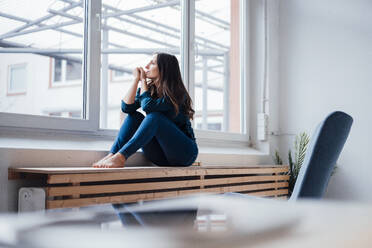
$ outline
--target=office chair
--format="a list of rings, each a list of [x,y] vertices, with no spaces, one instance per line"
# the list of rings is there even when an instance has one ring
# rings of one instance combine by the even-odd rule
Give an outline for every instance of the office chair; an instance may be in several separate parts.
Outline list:
[[[328,115],[317,127],[311,138],[305,157],[295,184],[293,192],[289,200],[293,201],[302,198],[322,198],[326,190],[332,172],[341,152],[350,131],[353,122],[353,118],[344,112],[336,111]]]

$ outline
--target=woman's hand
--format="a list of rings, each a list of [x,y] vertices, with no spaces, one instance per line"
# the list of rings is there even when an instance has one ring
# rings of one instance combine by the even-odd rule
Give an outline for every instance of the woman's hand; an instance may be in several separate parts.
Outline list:
[[[135,77],[135,82],[138,83],[141,78],[141,72],[140,67],[135,67],[137,68],[134,68],[133,73],[134,79]]]
[[[140,73],[140,80],[143,81],[147,83],[147,80],[146,73],[142,67],[139,67]]]
[[[146,73],[142,67],[139,67],[140,72],[141,88],[141,92],[144,92],[148,90],[147,80]]]
[[[134,80],[130,88],[127,93],[123,99],[123,101],[127,104],[132,104],[135,102],[135,98],[138,86],[138,84],[140,80],[141,72],[139,67],[135,67],[133,71]]]

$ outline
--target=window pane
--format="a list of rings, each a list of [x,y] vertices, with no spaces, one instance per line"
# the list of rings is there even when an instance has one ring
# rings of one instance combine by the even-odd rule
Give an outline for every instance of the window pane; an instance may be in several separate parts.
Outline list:
[[[66,80],[81,80],[82,76],[82,70],[81,72],[82,66],[82,64],[80,63],[78,63],[67,60],[66,65]]]
[[[13,65],[11,66],[10,67],[10,74],[9,87],[8,91],[9,93],[13,93],[26,92],[26,65]]]
[[[83,46],[84,27],[83,23],[84,13],[83,4],[78,5],[59,0],[41,0],[35,1],[11,0],[0,2],[1,12],[8,15],[0,15],[0,47],[4,49],[0,50],[0,73],[0,89],[0,112],[15,113],[34,115],[59,116],[66,118],[81,118],[81,113],[83,101],[81,70]],[[27,94],[7,94],[7,86],[10,91],[25,90],[27,82]],[[16,68],[11,66],[21,64],[27,65],[26,68]],[[15,49],[23,48],[21,54]],[[70,81],[74,82],[74,86],[70,88]]]
[[[62,74],[62,60],[60,59],[54,59],[54,82],[60,82],[62,77],[61,78]]]
[[[195,53],[195,89],[196,129],[211,130],[240,133],[240,82],[239,78],[240,71],[239,48],[239,0],[200,0],[195,2],[195,42],[196,46]]]
[[[114,70],[114,73],[115,77],[123,77],[125,74],[125,72],[116,70]]]
[[[136,67],[144,67],[152,58],[155,52],[164,51],[176,55],[180,63],[180,44],[181,14],[180,3],[172,0],[167,1],[129,0],[127,1],[103,0],[102,13],[102,53],[101,57],[102,61],[101,82],[101,128],[118,129],[125,115],[121,111],[121,100],[126,94],[133,82],[132,70]],[[125,14],[116,14],[124,10]]]

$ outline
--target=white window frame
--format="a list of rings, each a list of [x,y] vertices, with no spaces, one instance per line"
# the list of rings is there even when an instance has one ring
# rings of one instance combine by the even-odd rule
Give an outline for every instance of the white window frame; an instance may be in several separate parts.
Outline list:
[[[89,132],[93,133],[98,130],[99,110],[98,113],[95,109],[99,104],[100,52],[100,47],[96,44],[100,42],[101,31],[97,28],[100,24],[101,2],[100,0],[86,0],[83,7],[85,11],[84,25],[85,29],[84,40],[85,45],[84,60],[86,62],[83,66],[83,86],[85,90],[83,98],[83,117],[87,119],[78,119],[43,116],[36,116],[24,114],[8,113],[0,113],[0,127],[5,128],[16,128],[20,131],[18,128],[33,129],[37,129],[41,131],[50,132],[50,130],[59,130],[63,132],[76,131],[77,134]],[[86,85],[88,81],[90,85]]]
[[[8,66],[8,72],[7,89],[7,95],[13,95],[26,94],[27,92],[27,63],[23,63],[19,64],[13,64]],[[26,72],[26,78],[25,89],[17,91],[14,91],[10,90],[11,83],[12,77],[12,69],[16,69],[14,68],[24,68]]]
[[[41,132],[50,132],[52,129],[58,133],[67,133],[71,132],[77,135],[96,135],[108,137],[115,137],[119,130],[100,129],[99,125],[100,119],[100,85],[101,41],[101,18],[102,0],[84,0],[84,7],[85,12],[84,25],[86,28],[84,61],[87,61],[83,65],[83,117],[87,119],[71,119],[55,117],[25,115],[27,114],[0,113],[0,128],[24,128],[24,130],[37,129]],[[240,59],[241,73],[241,117],[242,121],[241,125],[243,133],[232,133],[216,131],[200,130],[195,130],[196,137],[199,142],[209,142],[222,145],[235,144],[242,146],[249,146],[249,136],[248,132],[249,128],[249,108],[247,99],[248,93],[248,72],[249,67],[248,60],[248,23],[249,3],[244,0],[240,0],[240,31],[241,55]],[[184,82],[186,82],[189,93],[193,100],[195,96],[194,91],[194,32],[195,0],[181,0],[182,34],[181,43],[181,64]],[[53,78],[54,76],[54,65],[53,67]]]
[[[240,16],[239,20],[240,30],[240,73],[241,95],[240,99],[241,133],[235,133],[207,130],[198,130],[194,129],[196,138],[205,142],[206,143],[212,143],[218,145],[222,145],[237,144],[243,146],[248,146],[250,142],[249,127],[249,108],[247,98],[249,95],[249,87],[246,86],[249,85],[249,53],[248,55],[249,41],[248,32],[249,25],[248,21],[249,5],[248,1],[244,0],[240,0],[239,3]],[[195,11],[195,1],[182,0],[187,3],[183,4],[188,7],[190,21],[186,22],[191,26],[183,26],[183,29],[189,30],[189,35],[181,38],[189,43],[185,47],[190,48],[188,54],[188,68],[184,69],[187,72],[188,78],[185,77],[185,81],[189,83],[188,86],[189,93],[193,100],[195,99],[194,88],[195,81],[194,80],[194,50],[195,52],[194,43],[195,25],[194,21]]]

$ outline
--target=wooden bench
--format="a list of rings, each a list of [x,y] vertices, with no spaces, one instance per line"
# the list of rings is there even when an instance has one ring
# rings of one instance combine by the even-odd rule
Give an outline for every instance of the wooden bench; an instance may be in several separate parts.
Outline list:
[[[38,184],[33,186],[44,188],[46,193],[46,209],[79,207],[97,204],[112,203],[127,203],[175,197],[196,193],[216,193],[237,192],[257,196],[268,197],[287,198],[288,192],[288,166],[281,166],[239,167],[235,166],[223,167],[219,166],[211,167],[192,166],[188,167],[137,167],[115,168],[67,167],[59,168],[55,167],[25,168],[9,168],[9,179],[21,179],[28,180],[37,179]]]

